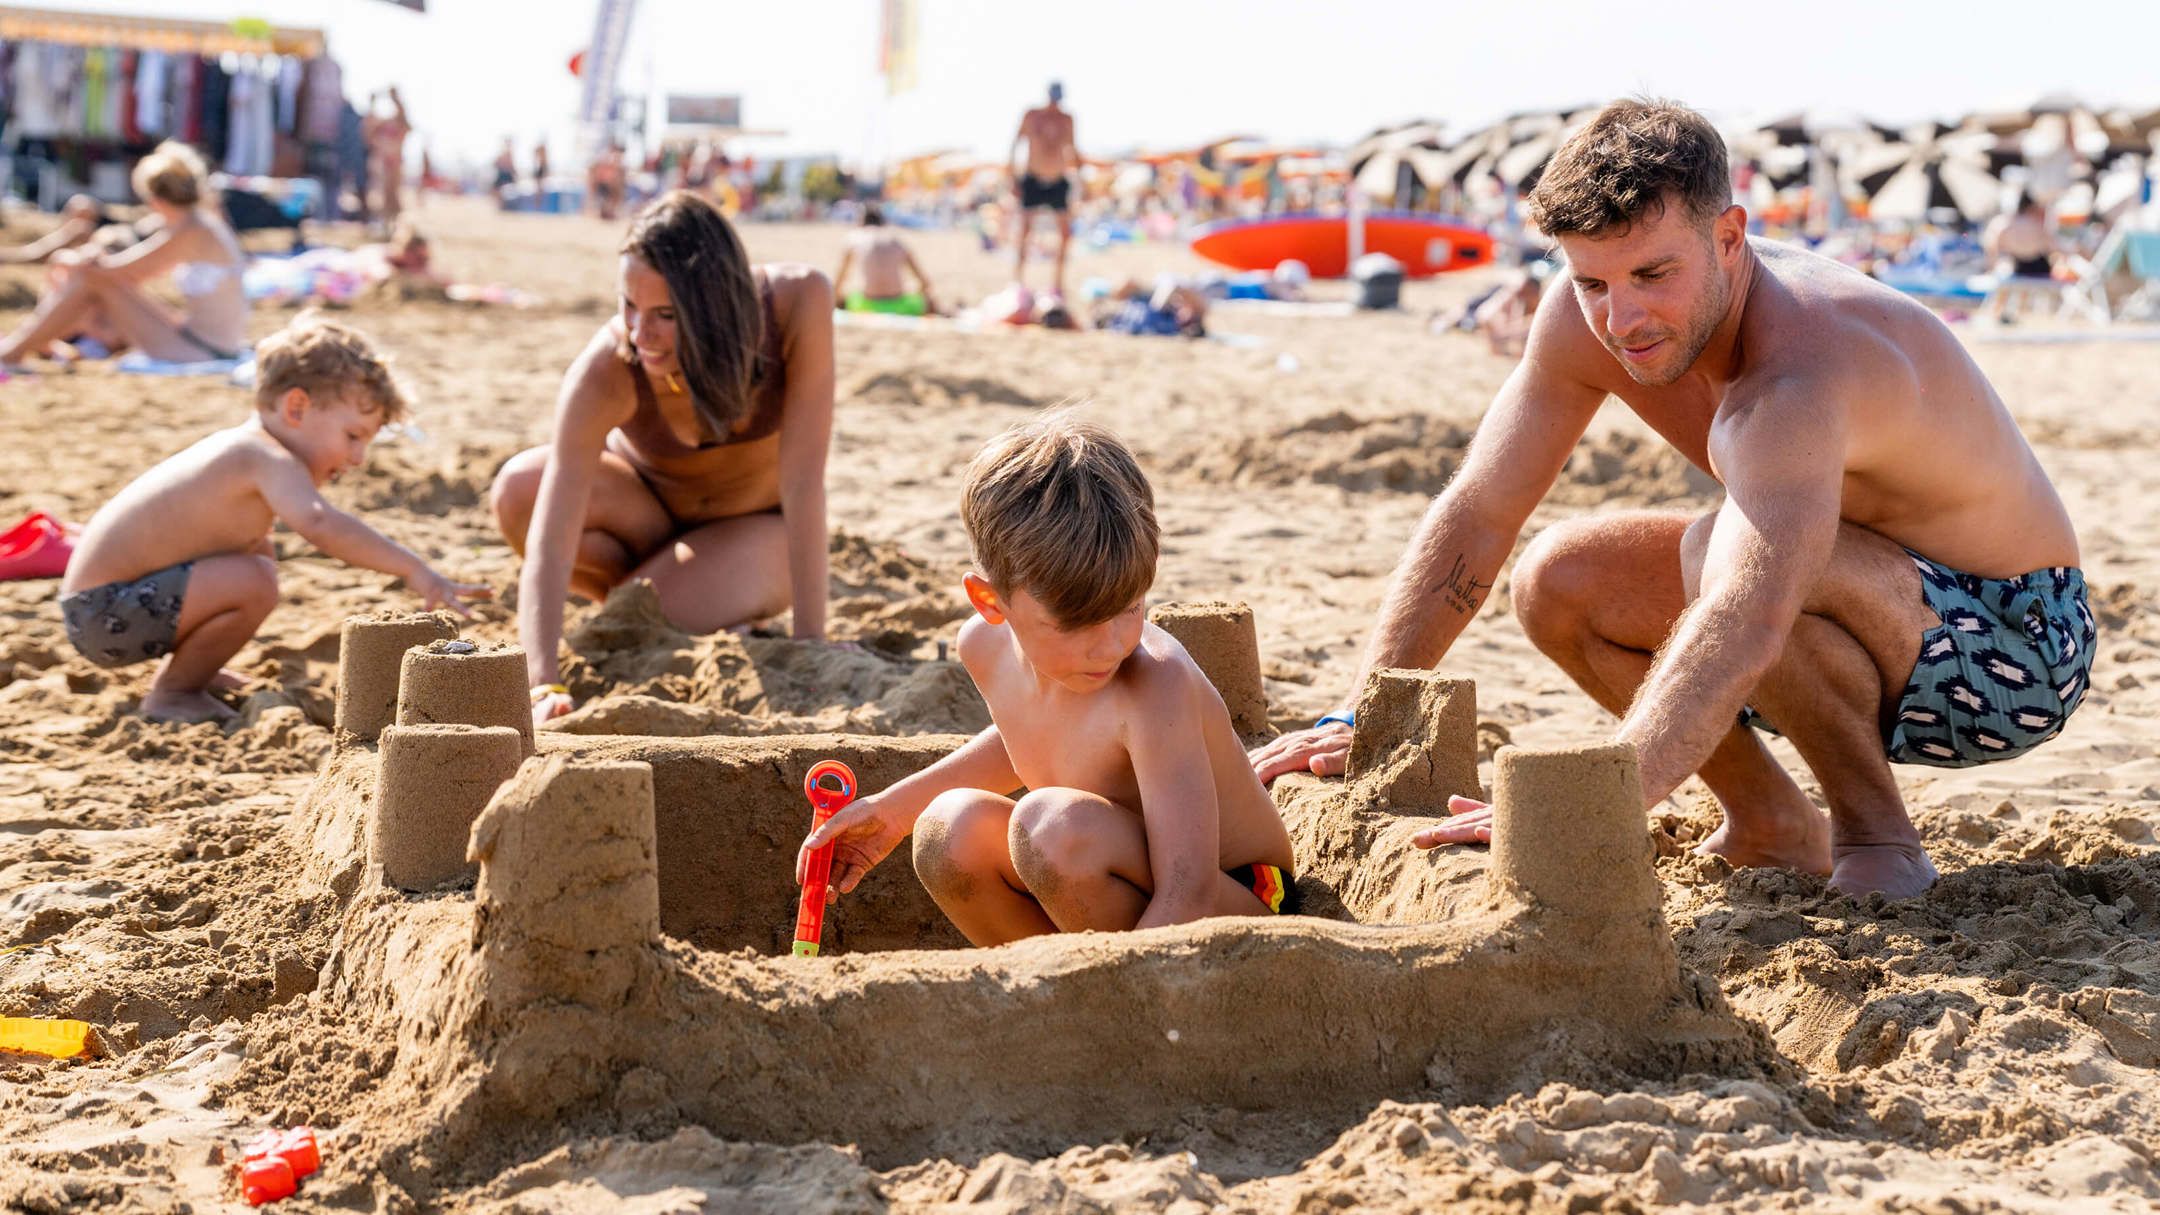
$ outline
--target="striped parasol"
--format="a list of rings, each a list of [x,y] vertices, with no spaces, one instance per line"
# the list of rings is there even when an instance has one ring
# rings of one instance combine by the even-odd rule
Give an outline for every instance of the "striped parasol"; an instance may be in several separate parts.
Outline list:
[[[1841,167],[1847,186],[1868,198],[1870,219],[1920,222],[1946,211],[1969,223],[1979,223],[2002,211],[2004,185],[1987,158],[1995,137],[1982,130],[1946,129],[1939,124],[1925,123],[1906,130],[1904,140],[1857,153]]]

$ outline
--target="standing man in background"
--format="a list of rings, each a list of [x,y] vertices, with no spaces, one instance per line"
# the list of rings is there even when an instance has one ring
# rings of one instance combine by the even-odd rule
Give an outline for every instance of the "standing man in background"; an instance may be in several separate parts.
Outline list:
[[[1048,87],[1048,102],[1025,113],[1016,135],[1011,158],[1018,197],[1018,227],[1015,282],[1023,284],[1031,224],[1034,210],[1049,210],[1055,215],[1059,236],[1052,296],[1064,297],[1065,265],[1071,230],[1071,175],[1079,166],[1072,116],[1061,108],[1062,85],[1053,81]],[[1019,166],[1019,148],[1024,141],[1028,148],[1024,171]]]

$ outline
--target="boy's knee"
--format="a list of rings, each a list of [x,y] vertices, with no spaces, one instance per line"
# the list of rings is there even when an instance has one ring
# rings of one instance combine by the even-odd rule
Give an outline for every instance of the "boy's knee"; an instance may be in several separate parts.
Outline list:
[[[269,557],[252,554],[245,558],[247,574],[240,580],[242,610],[266,618],[278,603],[279,591],[276,562]]]
[[[998,863],[1005,843],[1005,822],[998,803],[975,790],[949,790],[935,798],[916,822],[912,837],[912,857],[918,878],[927,890],[965,895],[971,889],[975,876]]]
[[[1700,583],[1701,571],[1705,562],[1717,514],[1712,512],[1698,517],[1690,523],[1683,534],[1680,547],[1680,557],[1684,584],[1692,597]]]
[[[1089,829],[1088,815],[1081,805],[1086,796],[1070,789],[1048,788],[1027,793],[1015,806],[1010,821],[1008,845],[1016,868],[1033,889],[1041,879],[1103,868],[1095,854],[1100,842],[1099,833]]]

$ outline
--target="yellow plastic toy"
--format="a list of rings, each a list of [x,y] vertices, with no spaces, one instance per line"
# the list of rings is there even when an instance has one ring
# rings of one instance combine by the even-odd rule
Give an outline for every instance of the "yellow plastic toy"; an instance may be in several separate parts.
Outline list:
[[[0,1017],[0,1050],[37,1054],[63,1059],[96,1054],[97,1038],[92,1026],[83,1021],[38,1018]]]

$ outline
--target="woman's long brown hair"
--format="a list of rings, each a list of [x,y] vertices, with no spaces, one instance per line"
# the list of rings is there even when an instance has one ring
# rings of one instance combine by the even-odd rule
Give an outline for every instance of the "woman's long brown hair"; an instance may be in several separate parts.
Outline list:
[[[725,216],[709,200],[689,191],[674,190],[653,201],[635,217],[619,251],[638,257],[665,279],[676,315],[676,353],[696,413],[716,437],[726,438],[752,410],[752,395],[762,373],[759,363],[764,337],[764,315],[746,251]],[[633,358],[625,332],[617,353],[627,361]]]

